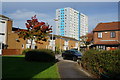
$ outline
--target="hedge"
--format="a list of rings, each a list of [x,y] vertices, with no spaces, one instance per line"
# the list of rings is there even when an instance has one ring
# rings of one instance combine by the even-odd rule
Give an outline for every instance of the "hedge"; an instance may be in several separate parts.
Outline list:
[[[38,49],[34,50],[31,50],[26,52],[25,55],[25,60],[30,61],[34,61],[47,62],[55,61],[55,54],[52,50],[46,49],[41,49],[37,50]]]
[[[120,78],[119,76],[120,74],[120,50],[110,51],[104,51],[92,50],[88,50],[90,51],[86,51],[81,60],[82,67],[87,70],[91,73],[101,78],[103,77],[110,78]]]

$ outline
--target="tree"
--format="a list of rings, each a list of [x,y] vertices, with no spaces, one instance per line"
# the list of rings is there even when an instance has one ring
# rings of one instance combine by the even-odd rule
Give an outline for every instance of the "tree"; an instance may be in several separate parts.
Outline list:
[[[43,41],[47,41],[48,37],[48,34],[52,32],[52,26],[50,26],[44,22],[39,22],[37,18],[36,19],[36,14],[35,16],[30,19],[32,20],[27,20],[27,23],[25,23],[27,29],[18,29],[17,33],[18,33],[19,38],[23,38],[25,41],[26,39],[31,41],[30,48],[31,50],[33,41],[34,39],[36,43],[41,40]]]
[[[80,37],[81,41],[85,46],[87,48],[88,45],[92,43],[93,39],[93,33],[89,33],[84,36],[82,36]]]

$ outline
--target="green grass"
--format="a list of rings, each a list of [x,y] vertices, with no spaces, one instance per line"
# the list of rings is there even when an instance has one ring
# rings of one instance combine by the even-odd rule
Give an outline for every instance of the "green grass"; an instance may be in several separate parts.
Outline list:
[[[54,62],[48,62],[50,63],[46,62],[29,62],[25,61],[24,56],[3,56],[2,59],[2,64],[3,62],[2,66],[3,68],[2,75],[3,79],[6,78],[30,78],[28,79],[37,78],[60,78],[58,71],[57,64]]]

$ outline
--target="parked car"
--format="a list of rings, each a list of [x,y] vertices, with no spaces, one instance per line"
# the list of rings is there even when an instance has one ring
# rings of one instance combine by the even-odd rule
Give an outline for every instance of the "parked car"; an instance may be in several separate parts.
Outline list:
[[[62,55],[63,59],[71,59],[75,61],[80,60],[82,56],[82,53],[76,50],[67,50],[63,52]]]

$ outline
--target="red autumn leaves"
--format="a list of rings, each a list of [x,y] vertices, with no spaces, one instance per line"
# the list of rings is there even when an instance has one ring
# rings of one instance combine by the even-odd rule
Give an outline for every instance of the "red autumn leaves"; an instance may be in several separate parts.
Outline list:
[[[42,41],[46,41],[48,38],[47,39],[48,34],[52,32],[52,26],[47,25],[45,22],[39,22],[37,18],[36,19],[36,14],[35,16],[30,19],[32,20],[27,20],[27,22],[25,24],[27,29],[19,29],[18,32],[19,37],[25,39],[32,39],[33,41],[33,39],[37,41],[42,40]]]
[[[28,29],[33,28],[33,29],[43,26],[41,25],[45,25],[45,23],[43,22],[38,22],[38,20],[37,19],[33,19],[31,20],[27,20],[27,23],[25,23],[27,29],[28,27]]]
[[[46,23],[43,22],[39,22],[34,26],[32,27],[35,29],[37,28],[40,27]]]
[[[27,23],[25,23],[27,29],[39,29],[43,32],[47,31],[51,32],[53,32],[48,30],[52,30],[52,25],[50,28],[50,26],[45,24],[45,22],[38,22],[38,19],[36,18],[36,14],[35,16],[31,18],[33,20],[27,20]]]

